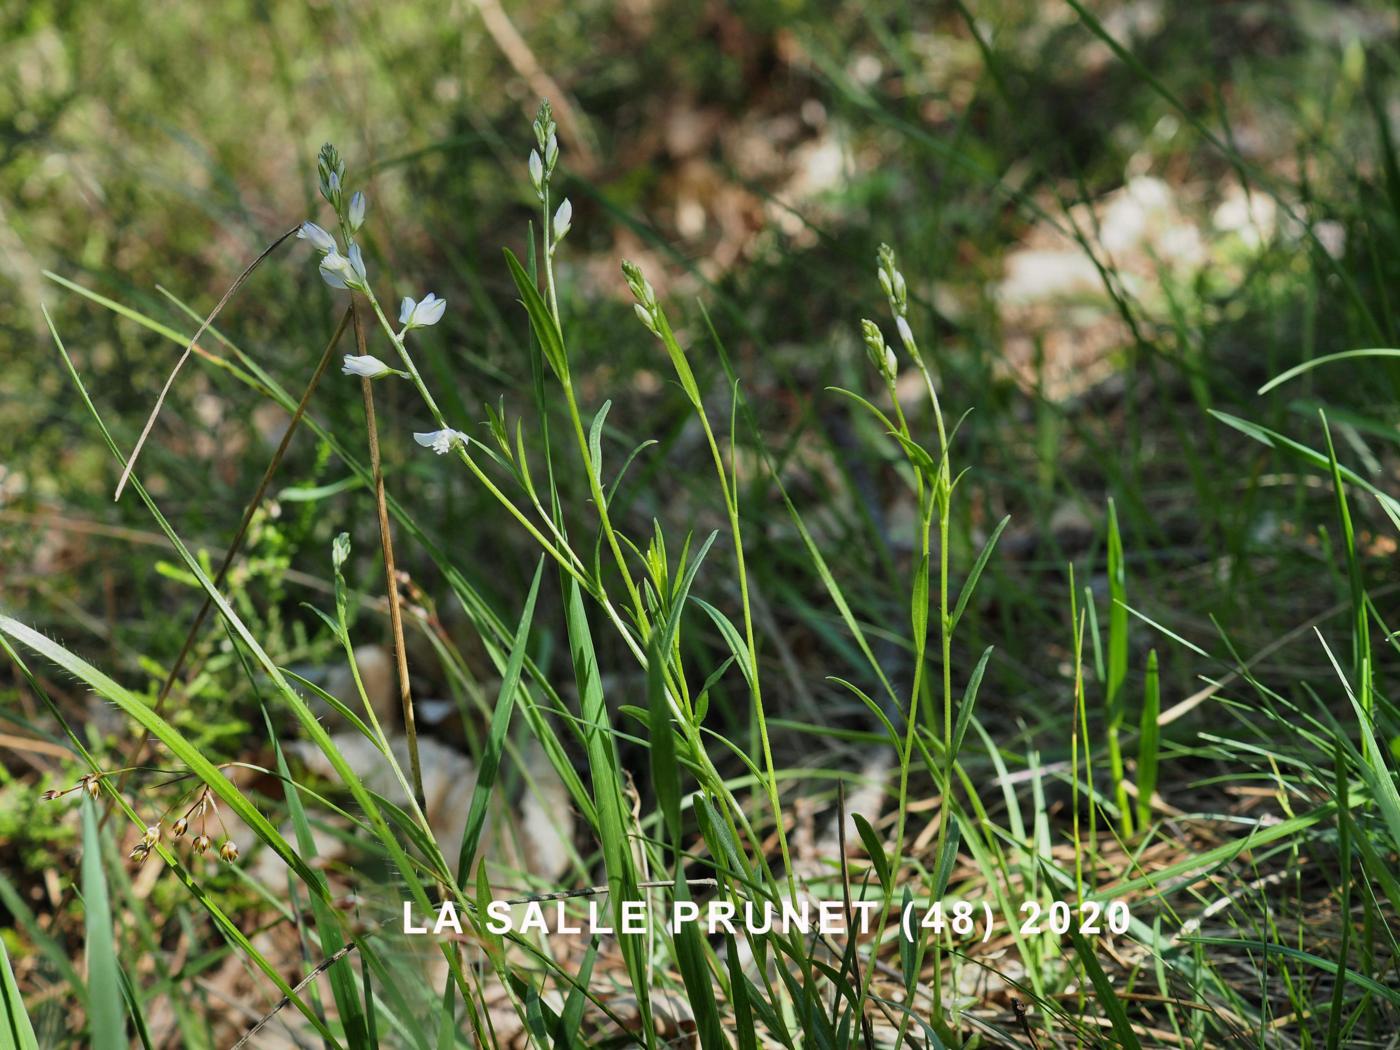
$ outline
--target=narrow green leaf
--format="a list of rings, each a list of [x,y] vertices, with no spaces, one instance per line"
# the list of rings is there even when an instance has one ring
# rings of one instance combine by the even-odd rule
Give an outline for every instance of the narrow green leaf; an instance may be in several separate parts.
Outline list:
[[[1400,349],[1388,348],[1365,348],[1328,354],[1306,361],[1283,372],[1260,387],[1257,393],[1262,395],[1295,378],[1320,366],[1340,361],[1362,358],[1392,357],[1400,357]]]
[[[851,818],[875,871],[883,891],[887,894],[892,891],[892,879],[890,863],[882,840],[864,816],[858,813],[852,813]]]
[[[950,622],[950,630],[955,628],[967,606],[978,582],[1002,533],[1010,522],[1010,516],[1006,515],[999,523],[984,545],[959,594]]]
[[[728,1044],[723,1036],[712,979],[698,925],[692,922],[682,924],[674,935],[677,966],[680,970],[691,1008],[695,1014],[696,1032],[703,1050],[728,1050]],[[678,863],[674,888],[674,901],[685,902],[691,900],[683,868]]]
[[[588,441],[591,462],[594,475],[600,489],[603,487],[603,479],[601,437],[606,417],[612,406],[611,399],[604,402],[595,415],[590,426]]]
[[[125,1050],[128,1044],[126,1018],[121,995],[111,910],[94,802],[85,797],[82,804],[83,846],[81,870],[85,923],[85,948],[88,992],[87,1017],[89,1043],[93,1050]]]
[[[1151,800],[1157,786],[1160,745],[1160,728],[1158,724],[1160,713],[1160,685],[1157,653],[1154,649],[1149,652],[1144,685],[1144,702],[1141,715],[1137,765],[1137,788],[1140,831],[1151,823]]]
[[[973,714],[978,693],[991,655],[995,647],[989,646],[984,651],[969,679],[958,714],[950,751],[955,760],[960,751]]]
[[[568,365],[562,335],[537,287],[513,253],[507,247],[504,252],[508,266],[545,358],[561,380],[568,376]]]
[[[38,1050],[37,1040],[17,985],[2,938],[0,938],[0,996],[3,1000],[4,1010],[4,1023],[0,1030],[0,1050]]]
[[[1068,932],[1074,947],[1094,988],[1095,997],[1109,1019],[1117,1044],[1124,1050],[1141,1050],[1141,1044],[1128,1019],[1124,1006],[1095,956],[1093,946],[1073,928]]]
[[[477,851],[517,695],[521,672],[528,647],[528,640],[544,564],[542,556],[533,579],[502,680],[488,733],[459,851],[457,875],[460,884],[465,892],[469,872]]]

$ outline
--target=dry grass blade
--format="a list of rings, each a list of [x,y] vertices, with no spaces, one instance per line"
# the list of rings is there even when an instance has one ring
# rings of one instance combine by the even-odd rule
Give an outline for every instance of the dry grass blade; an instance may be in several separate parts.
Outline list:
[[[282,234],[258,255],[240,274],[226,291],[214,308],[207,316],[191,339],[170,373],[123,469],[114,493],[114,501],[119,500],[158,415],[177,375],[200,338],[217,317],[227,303],[260,264],[301,227],[297,224]]]

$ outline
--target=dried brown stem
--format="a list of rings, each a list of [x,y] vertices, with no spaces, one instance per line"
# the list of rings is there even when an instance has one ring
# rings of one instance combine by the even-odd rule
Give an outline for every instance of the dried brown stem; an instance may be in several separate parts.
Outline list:
[[[382,548],[387,581],[390,621],[393,637],[405,734],[410,760],[412,785],[420,811],[426,816],[427,811],[410,686],[405,643],[402,624],[401,605],[382,470],[371,379],[361,378],[366,419],[371,469],[373,477]],[[366,353],[365,335],[357,304],[351,307],[358,352],[363,357]]]
[[[316,368],[263,475],[253,496],[246,508],[238,530],[226,551],[212,585],[216,590],[222,587],[249,531],[252,521],[264,498],[271,481],[282,461],[313,394],[331,359],[351,317],[351,311],[347,310],[324,349]],[[212,597],[207,594],[165,679],[154,705],[155,714],[160,715],[177,679],[181,672],[212,606]],[[129,760],[129,765],[138,765],[151,734],[147,728],[138,740]],[[109,808],[102,819],[104,823],[111,812]]]

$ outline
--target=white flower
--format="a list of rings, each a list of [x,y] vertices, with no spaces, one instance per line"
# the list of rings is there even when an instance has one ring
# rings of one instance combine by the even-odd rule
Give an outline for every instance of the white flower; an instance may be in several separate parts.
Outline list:
[[[351,198],[347,211],[348,224],[352,232],[357,232],[363,224],[367,207],[367,201],[364,193],[357,191]]]
[[[337,252],[337,243],[331,234],[314,222],[307,221],[302,224],[297,233],[297,238],[309,241],[315,248],[323,253]]]
[[[346,288],[358,282],[358,278],[350,261],[333,248],[325,255],[320,264],[320,273],[328,285],[335,288]]]
[[[410,297],[404,297],[401,303],[399,322],[406,330],[434,325],[440,321],[444,314],[446,304],[445,300],[437,297],[429,291],[421,301],[416,301]]]
[[[459,443],[465,446],[469,440],[466,434],[454,429],[448,428],[432,432],[414,433],[414,439],[419,445],[430,448],[438,455],[446,454],[452,449],[454,445]]]
[[[372,379],[395,373],[395,370],[377,358],[371,355],[358,356],[354,355],[345,355],[342,371],[344,375],[351,375]]]
[[[566,197],[559,206],[553,218],[554,238],[556,244],[564,238],[571,228],[572,210],[572,204]]]

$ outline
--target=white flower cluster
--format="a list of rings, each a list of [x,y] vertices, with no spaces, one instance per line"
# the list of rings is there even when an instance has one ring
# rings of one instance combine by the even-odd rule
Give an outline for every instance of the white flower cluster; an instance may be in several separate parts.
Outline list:
[[[365,194],[358,190],[346,200],[344,194],[346,167],[335,147],[327,143],[318,155],[318,176],[322,196],[335,210],[345,249],[335,235],[311,220],[305,221],[297,231],[297,237],[310,243],[321,255],[318,272],[332,288],[363,292],[378,307],[370,287],[362,251],[353,239],[365,222],[368,204]],[[399,319],[402,328],[394,337],[399,343],[408,332],[437,324],[444,315],[447,302],[429,291],[420,301],[407,296],[402,300]],[[344,355],[342,374],[372,380],[392,375],[412,379],[410,373],[394,368],[373,355]],[[418,435],[420,442],[444,453],[458,439],[465,443],[466,438],[457,431],[445,430],[429,435]]]

